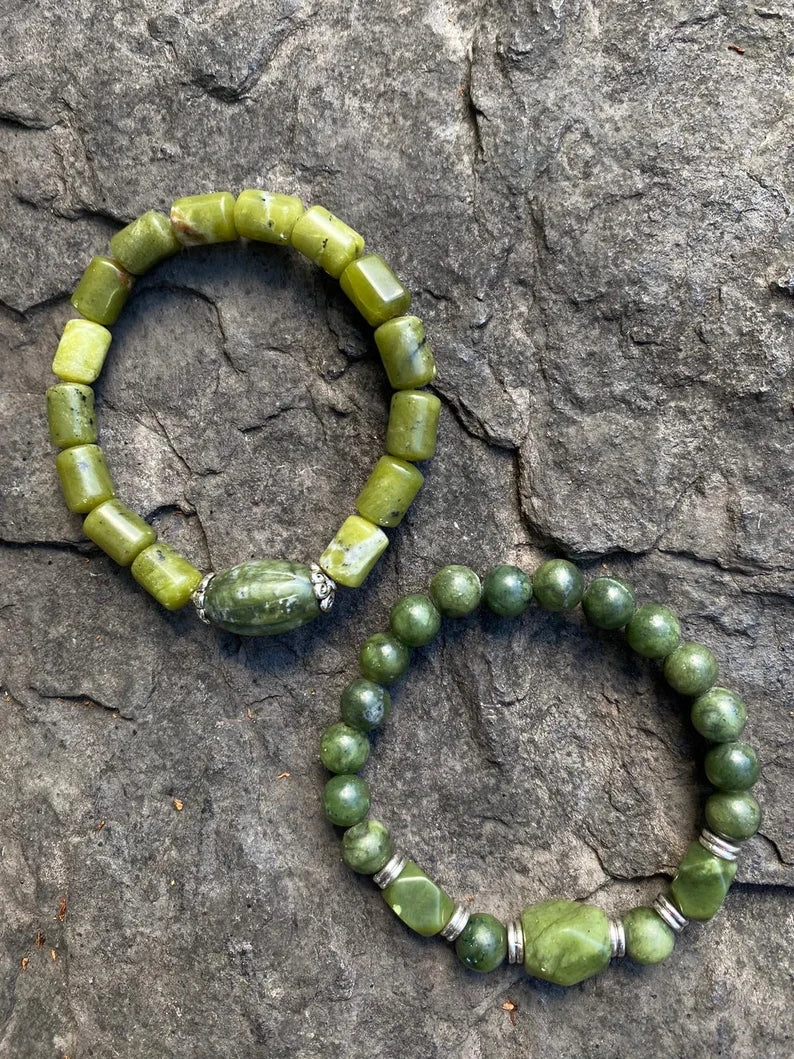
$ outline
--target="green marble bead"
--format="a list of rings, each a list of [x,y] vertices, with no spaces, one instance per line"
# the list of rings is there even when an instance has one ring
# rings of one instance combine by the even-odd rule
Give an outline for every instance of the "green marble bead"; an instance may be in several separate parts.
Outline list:
[[[610,930],[606,914],[595,906],[568,900],[550,900],[525,908],[520,917],[524,936],[524,968],[531,975],[560,985],[569,986],[593,976],[607,967],[611,958]]]
[[[311,577],[311,569],[304,564],[280,560],[252,560],[237,565],[212,577],[204,592],[204,610],[207,617],[213,624],[239,635],[273,635],[294,630],[315,619],[320,613],[319,603],[315,595]]]
[[[111,325],[116,322],[134,286],[135,278],[111,258],[99,255],[92,258],[71,296],[71,305],[88,320],[101,325]]]
[[[170,211],[170,223],[178,241],[186,247],[234,241],[238,235],[234,221],[235,197],[227,191],[183,197],[173,202]]]
[[[354,515],[347,518],[320,557],[318,562],[323,571],[336,582],[350,588],[359,587],[373,568],[381,555],[388,546],[388,539],[383,530],[367,519]]]
[[[493,916],[483,913],[475,913],[470,918],[455,943],[456,954],[461,963],[469,969],[481,973],[494,971],[504,960],[507,953],[507,934],[505,926]]]
[[[719,743],[734,741],[740,736],[745,727],[747,716],[745,704],[733,691],[719,687],[712,687],[704,694],[698,697],[692,705],[691,717],[694,728],[708,740]]]
[[[367,254],[350,263],[340,276],[340,285],[343,291],[371,326],[377,327],[392,318],[406,312],[411,304],[411,294],[398,279],[383,258],[376,254]]]
[[[721,906],[737,871],[737,863],[715,856],[697,841],[691,843],[671,884],[671,894],[676,905],[686,918],[703,922],[713,917]]]
[[[396,915],[411,929],[423,936],[427,937],[436,935],[445,927],[455,909],[454,901],[412,861],[408,860],[404,868],[395,880],[382,890],[383,899]]]
[[[436,363],[421,320],[415,316],[397,316],[380,325],[374,332],[375,341],[390,384],[394,390],[407,390],[419,388],[433,381],[436,376]]]
[[[159,541],[143,549],[131,563],[131,572],[135,580],[167,610],[178,610],[189,602],[194,591],[202,579],[203,574],[185,558],[163,542]]]
[[[113,497],[115,490],[101,449],[94,444],[76,446],[64,449],[56,455],[56,466],[67,507],[73,512],[86,514],[101,503]]]
[[[342,719],[347,724],[356,729],[367,732],[383,724],[389,715],[391,708],[391,698],[387,689],[372,681],[360,677],[348,684],[342,693],[340,702]]]
[[[370,752],[370,744],[366,734],[344,723],[340,722],[328,728],[321,737],[320,754],[323,765],[331,772],[339,774],[356,773],[365,764]]]
[[[554,612],[568,611],[576,607],[582,600],[585,586],[582,572],[572,563],[564,559],[547,560],[539,566],[532,579],[533,589],[536,600],[543,609]]]
[[[675,650],[681,639],[681,630],[679,621],[673,611],[666,607],[658,604],[645,604],[639,607],[629,622],[626,631],[627,641],[634,651],[646,658],[664,658]]]
[[[733,841],[743,841],[750,838],[758,831],[761,821],[761,809],[757,800],[747,792],[717,792],[708,798],[705,805],[705,815],[708,826],[714,833]]]
[[[755,750],[749,744],[739,741],[733,741],[715,745],[706,755],[704,763],[705,771],[710,783],[720,790],[731,793],[741,792],[749,789],[756,783],[760,775],[760,764]]]
[[[524,571],[513,565],[500,565],[489,571],[483,581],[482,594],[483,603],[494,613],[504,617],[517,617],[527,609],[532,598],[533,591],[531,579]]]
[[[359,658],[360,671],[365,678],[379,684],[387,685],[394,682],[405,673],[410,661],[410,650],[395,636],[388,633],[378,633],[369,637],[362,646]]]
[[[395,636],[408,647],[415,648],[429,644],[439,632],[441,624],[441,616],[430,598],[422,594],[408,594],[399,599],[392,609],[390,615],[390,627]]]
[[[582,608],[589,622],[599,628],[609,630],[621,629],[629,622],[636,608],[635,594],[628,584],[615,577],[603,576],[595,579],[589,584],[582,599]]]
[[[424,481],[423,475],[411,463],[387,455],[379,459],[359,495],[356,501],[356,508],[362,516],[377,525],[391,528],[397,526],[401,521]]]
[[[386,450],[390,455],[409,461],[420,461],[433,457],[435,450],[441,404],[436,396],[425,391],[411,390],[403,390],[393,395],[391,404],[385,444]]]
[[[97,379],[102,369],[111,341],[111,332],[105,327],[86,319],[75,319],[67,321],[52,364],[52,372],[64,381],[85,384],[91,384]]]
[[[264,190],[247,189],[241,192],[237,198],[234,210],[234,223],[239,236],[250,239],[278,245],[289,245],[295,223],[304,212],[304,205],[299,197],[274,193]]]
[[[365,781],[356,775],[343,774],[332,777],[325,785],[323,796],[323,806],[326,817],[337,826],[348,828],[361,822],[368,812],[370,804],[370,791]]]
[[[52,443],[59,448],[65,448],[77,445],[92,444],[97,441],[97,433],[93,390],[89,386],[72,383],[62,383],[49,387],[46,393],[46,401],[49,431]]]
[[[430,585],[430,595],[437,609],[446,617],[458,618],[468,615],[479,606],[482,594],[482,587],[480,579],[476,572],[469,567],[451,564],[441,568],[433,578]]]
[[[134,275],[142,275],[155,265],[178,252],[182,247],[175,234],[168,217],[156,210],[149,210],[117,233],[110,239],[110,250],[113,257],[126,271]]]
[[[377,820],[368,819],[355,825],[345,832],[342,839],[342,854],[344,862],[354,871],[361,874],[375,874],[383,868],[393,854],[393,845],[389,830]]]
[[[362,236],[322,206],[313,205],[295,221],[291,234],[291,241],[296,250],[318,265],[331,276],[338,279],[345,269],[364,251],[364,240]]]
[[[83,528],[85,535],[95,543],[115,561],[122,566],[129,566],[143,549],[155,543],[157,535],[152,526],[119,500],[111,499],[95,507],[85,518]]]
[[[657,964],[667,959],[674,949],[675,941],[675,933],[661,918],[654,908],[644,906],[632,909],[622,917],[626,943],[626,955],[634,962],[647,965]]]
[[[664,668],[665,678],[672,688],[681,694],[689,696],[698,696],[707,691],[716,681],[718,670],[717,663],[711,651],[702,644],[690,642],[683,642],[665,659]]]

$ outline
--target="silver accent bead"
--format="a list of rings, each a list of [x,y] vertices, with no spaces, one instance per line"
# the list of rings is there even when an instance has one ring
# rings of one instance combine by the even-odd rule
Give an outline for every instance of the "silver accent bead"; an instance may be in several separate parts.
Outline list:
[[[470,911],[461,904],[457,904],[453,913],[446,925],[440,932],[440,936],[451,942],[458,938],[469,921],[470,915]]]
[[[609,928],[611,957],[615,959],[624,957],[626,953],[626,941],[624,925],[622,921],[618,919],[615,920],[609,919]]]
[[[704,828],[701,833],[698,840],[703,847],[716,856],[727,861],[735,861],[740,847],[732,842],[726,839],[706,828]]]
[[[653,907],[665,923],[673,930],[677,933],[681,932],[688,923],[688,921],[674,904],[669,899],[665,894],[661,894],[653,901]]]
[[[523,963],[524,957],[524,940],[523,927],[520,919],[516,919],[507,924],[507,951],[509,964],[519,964]]]
[[[407,856],[400,854],[394,854],[387,862],[382,869],[373,875],[373,881],[383,890],[392,883],[400,874],[406,865],[408,860]]]
[[[190,597],[196,608],[198,617],[202,622],[209,625],[211,622],[207,616],[205,610],[205,596],[206,590],[215,575],[213,571],[204,576]]]
[[[326,612],[330,610],[334,603],[336,588],[336,583],[321,568],[317,563],[310,563],[311,575],[311,581],[315,597],[317,598],[321,611]]]

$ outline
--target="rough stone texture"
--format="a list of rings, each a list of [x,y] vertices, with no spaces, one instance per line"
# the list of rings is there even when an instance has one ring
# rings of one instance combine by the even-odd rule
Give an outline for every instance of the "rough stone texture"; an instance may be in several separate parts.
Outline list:
[[[338,5],[325,0],[12,4],[5,0],[0,105],[3,462],[0,467],[0,677],[5,690],[0,768],[0,1055],[27,1059],[248,1056],[375,1059],[664,1056],[785,1057],[792,1055],[792,651],[794,647],[792,365],[794,302],[775,280],[792,272],[792,8],[786,3],[558,0]],[[715,921],[689,930],[666,966],[620,966],[568,992],[505,968],[484,980],[463,970],[445,944],[415,938],[388,912],[371,884],[343,869],[338,838],[320,814],[319,732],[333,720],[363,637],[382,626],[398,592],[419,589],[442,562],[534,562],[560,553],[632,580],[641,599],[667,601],[680,612],[687,638],[706,641],[752,710],[748,733],[764,760],[762,833],[748,843],[735,888]],[[86,541],[58,495],[42,398],[71,287],[119,224],[187,192],[264,185],[325,204],[366,235],[410,286],[439,358],[444,423],[426,486],[369,584],[338,601],[335,617],[277,641],[243,641],[162,611]],[[654,897],[700,825],[702,746],[655,664],[633,658],[619,639],[533,610],[516,623],[468,618],[418,659],[368,766],[377,814],[449,892],[501,917],[545,896],[595,897],[611,912]],[[98,395],[101,437],[121,494],[203,568],[264,556],[305,559],[318,553],[348,510],[382,443],[388,395],[370,337],[334,284],[296,256],[261,245],[200,250],[166,263],[141,282],[118,326]]]

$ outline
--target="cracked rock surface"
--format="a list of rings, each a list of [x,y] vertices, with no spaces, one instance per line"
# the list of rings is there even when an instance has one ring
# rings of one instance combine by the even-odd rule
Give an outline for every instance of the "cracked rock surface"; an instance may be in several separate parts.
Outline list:
[[[0,463],[0,675],[4,725],[0,759],[0,1057],[32,1059],[212,1059],[220,1055],[364,1059],[702,1057],[792,1056],[793,896],[794,403],[794,299],[777,281],[794,273],[792,68],[794,13],[784,2],[576,0],[334,5],[326,0],[5,4],[0,110],[3,221],[0,227],[3,453]],[[687,929],[666,965],[645,969],[625,961],[570,991],[536,981],[507,966],[483,979],[463,970],[446,944],[409,935],[372,886],[343,867],[338,836],[320,814],[319,734],[336,716],[363,637],[383,627],[391,603],[447,562],[534,564],[557,553],[630,579],[642,599],[666,601],[680,613],[687,638],[706,642],[750,710],[749,736],[763,760],[761,833],[744,846],[737,882],[716,919]],[[326,205],[364,234],[408,284],[437,354],[443,414],[438,452],[418,499],[364,588],[340,595],[331,617],[277,640],[244,640],[200,625],[191,611],[168,615],[86,540],[59,495],[43,410],[51,360],[78,275],[121,223],[186,193],[263,186]],[[419,652],[366,768],[376,816],[453,896],[506,919],[549,895],[592,899],[615,915],[658,894],[701,825],[704,746],[654,664],[633,657],[620,637],[533,609],[513,624],[480,616],[446,628],[437,646]],[[313,559],[348,512],[381,447],[390,395],[370,335],[333,282],[292,252],[242,243],[181,254],[142,278],[119,323],[97,393],[101,438],[120,495],[204,570],[254,557]]]

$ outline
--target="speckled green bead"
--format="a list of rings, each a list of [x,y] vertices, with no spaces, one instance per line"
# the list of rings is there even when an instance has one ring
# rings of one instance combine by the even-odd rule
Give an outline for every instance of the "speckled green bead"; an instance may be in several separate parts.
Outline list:
[[[350,683],[342,693],[340,701],[340,710],[343,721],[354,728],[366,732],[382,725],[389,715],[391,708],[391,698],[386,688],[372,681],[362,678],[358,678]]]
[[[149,210],[115,234],[110,241],[110,250],[113,257],[126,271],[134,275],[141,275],[163,260],[175,254],[181,249],[181,245],[174,232],[168,217],[156,210]]]
[[[645,604],[639,607],[629,622],[626,631],[627,641],[634,651],[646,658],[664,658],[675,650],[681,639],[681,630],[679,621],[673,611],[663,605],[655,604]]]
[[[757,782],[760,774],[760,766],[756,752],[749,744],[739,741],[733,741],[716,745],[706,754],[704,764],[706,774],[710,782],[720,790],[733,793],[748,790]]]
[[[690,642],[683,642],[665,659],[664,668],[665,678],[672,688],[681,694],[689,696],[697,696],[707,691],[716,681],[718,670],[717,663],[711,651],[702,644]]]
[[[76,445],[96,443],[97,437],[94,398],[94,393],[90,386],[72,383],[61,383],[48,388],[46,392],[46,401],[49,432],[52,443],[61,449]]]
[[[378,460],[356,501],[356,507],[360,514],[374,524],[384,527],[395,527],[400,523],[424,481],[423,475],[416,467],[406,461],[387,455]]]
[[[441,624],[441,616],[430,598],[422,594],[409,594],[402,597],[393,607],[390,614],[390,629],[407,647],[417,648],[429,644],[439,632]]]
[[[289,245],[295,223],[304,212],[304,207],[301,199],[295,196],[273,193],[265,190],[247,189],[238,194],[234,209],[234,223],[239,236],[253,240],[280,245]]]
[[[405,673],[410,661],[410,650],[395,636],[388,633],[378,633],[369,637],[362,646],[359,658],[360,671],[365,678],[380,684],[387,685],[392,683]]]
[[[436,883],[432,881],[420,867],[409,859],[395,880],[382,890],[383,899],[396,915],[411,929],[422,936],[428,937],[438,934],[446,925],[455,910],[455,903]]]
[[[237,239],[237,232],[234,220],[235,197],[229,191],[223,191],[184,197],[174,201],[170,210],[170,223],[178,241],[187,247],[233,241]]]
[[[446,617],[458,618],[468,615],[478,607],[482,596],[482,587],[480,579],[475,571],[465,566],[452,564],[441,568],[433,578],[430,585],[430,595],[437,609]]]
[[[203,608],[207,618],[212,624],[238,635],[250,636],[275,635],[294,630],[315,619],[320,613],[319,604],[314,592],[311,569],[304,564],[283,560],[247,560],[212,577],[204,592]]]
[[[532,976],[566,986],[573,985],[597,974],[608,966],[611,956],[610,931],[606,914],[599,907],[569,900],[549,900],[524,909],[520,917],[524,935],[524,968]]]
[[[64,449],[56,457],[56,466],[67,507],[73,512],[86,514],[101,503],[113,497],[115,490],[101,450],[96,444],[76,446]]]
[[[111,499],[95,507],[86,517],[83,524],[83,532],[115,561],[123,566],[129,566],[143,549],[155,543],[157,535],[152,526],[119,500]]]
[[[582,572],[572,563],[564,559],[547,560],[539,566],[532,579],[533,589],[536,600],[543,609],[554,612],[570,611],[581,602],[585,587]]]
[[[636,603],[634,593],[630,586],[620,579],[608,575],[594,579],[586,588],[582,601],[582,608],[589,622],[599,628],[609,630],[621,629],[629,622],[636,608]]]
[[[332,777],[325,785],[323,796],[323,806],[326,817],[337,826],[348,828],[362,821],[368,812],[370,804],[370,793],[368,785],[360,776],[345,774]]]
[[[648,965],[657,964],[667,959],[674,949],[675,941],[674,931],[663,921],[653,907],[637,907],[624,914],[622,918],[625,934],[627,957],[637,963]]]
[[[761,821],[761,809],[757,800],[747,792],[718,792],[708,797],[705,807],[705,815],[708,826],[714,833],[733,841],[743,841],[750,838],[758,831]]]
[[[671,884],[671,895],[677,907],[687,919],[702,921],[712,918],[721,906],[737,871],[737,863],[717,857],[705,848],[696,839],[689,847]]]
[[[698,697],[692,705],[691,717],[694,728],[708,740],[719,743],[733,741],[739,738],[745,727],[747,716],[745,704],[736,693],[721,687],[712,687],[704,694]]]
[[[391,455],[409,461],[420,461],[432,457],[435,452],[438,426],[441,404],[436,396],[425,391],[411,390],[404,390],[394,394],[392,398],[385,445],[387,452]]]
[[[533,592],[531,579],[524,571],[513,565],[500,565],[489,571],[483,581],[482,598],[485,605],[495,614],[506,617],[516,617],[525,611],[531,602]]]
[[[341,721],[329,727],[324,733],[321,739],[320,754],[323,765],[331,772],[339,774],[356,773],[365,764],[370,752],[370,746],[367,735]]]
[[[417,316],[397,316],[380,325],[374,332],[375,341],[391,386],[397,390],[410,390],[426,385],[436,377],[436,362],[425,333],[424,325]]]
[[[160,540],[141,551],[131,564],[131,572],[135,580],[167,610],[176,610],[188,603],[194,590],[202,579],[202,573],[185,558]]]
[[[411,294],[398,279],[383,258],[376,254],[367,254],[350,263],[340,277],[340,287],[371,326],[377,327],[393,317],[404,314],[411,305]]]
[[[97,379],[102,369],[111,341],[111,333],[106,327],[86,319],[75,319],[67,321],[52,364],[52,372],[64,381],[85,384],[91,384]]]
[[[368,819],[355,825],[345,832],[342,839],[342,854],[344,862],[354,871],[361,874],[375,874],[383,868],[393,854],[392,840],[389,831],[383,824],[376,820]]]
[[[359,587],[373,568],[380,556],[388,546],[388,538],[382,530],[368,519],[354,515],[347,518],[319,558],[319,564],[326,574],[340,584],[350,588]]]
[[[507,934],[505,926],[496,918],[486,913],[475,913],[470,918],[455,943],[456,954],[461,963],[469,969],[481,973],[493,972],[504,960],[507,952]]]
[[[318,205],[313,205],[295,221],[291,234],[291,243],[299,252],[318,265],[332,277],[339,278],[345,269],[364,251],[364,240],[361,235],[323,207]]]
[[[111,258],[99,255],[92,258],[71,296],[71,302],[75,309],[88,320],[101,325],[111,325],[115,323],[125,304],[134,285],[134,277]]]

